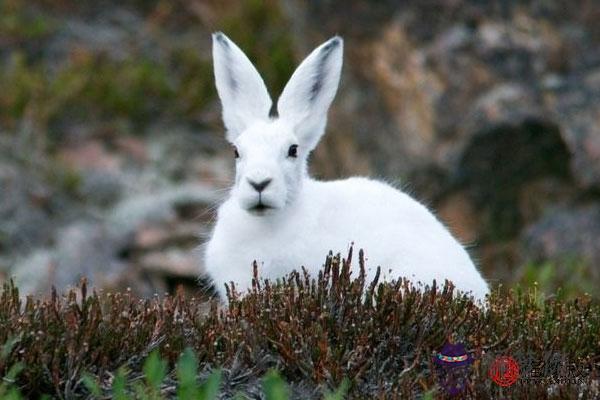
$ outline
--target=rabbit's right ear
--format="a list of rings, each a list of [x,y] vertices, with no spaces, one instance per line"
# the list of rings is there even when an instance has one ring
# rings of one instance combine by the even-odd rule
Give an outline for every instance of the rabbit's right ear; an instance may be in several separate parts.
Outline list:
[[[272,102],[264,82],[258,72],[247,57],[238,46],[233,43],[228,37],[220,32],[212,34],[213,42],[213,57],[216,88],[223,107],[223,120],[227,130],[226,138],[231,142],[255,120],[268,120]]]

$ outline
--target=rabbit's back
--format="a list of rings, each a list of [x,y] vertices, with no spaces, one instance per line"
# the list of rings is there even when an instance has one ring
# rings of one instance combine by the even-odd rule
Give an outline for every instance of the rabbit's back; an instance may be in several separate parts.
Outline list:
[[[320,210],[320,216],[316,218],[324,223],[332,229],[330,243],[334,243],[341,252],[353,241],[356,248],[363,248],[372,274],[378,265],[389,278],[407,277],[414,281],[420,281],[429,284],[435,279],[442,282],[447,278],[453,280],[459,288],[476,292],[487,292],[487,285],[480,275],[463,246],[453,237],[445,226],[423,205],[405,193],[379,181],[362,178],[351,178],[346,180],[330,182],[317,182],[316,194],[322,188],[330,193],[324,197],[330,199]]]

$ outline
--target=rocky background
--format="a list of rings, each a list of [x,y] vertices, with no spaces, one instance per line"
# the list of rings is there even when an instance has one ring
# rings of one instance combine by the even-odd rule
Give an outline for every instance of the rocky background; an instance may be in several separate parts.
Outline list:
[[[129,289],[143,296],[175,290],[181,283],[195,294],[211,291],[197,278],[202,270],[198,248],[209,232],[214,208],[225,194],[233,169],[231,149],[225,141],[212,77],[210,31],[223,30],[251,56],[276,98],[298,62],[314,47],[333,34],[345,37],[345,65],[340,89],[331,111],[328,133],[313,156],[312,174],[325,179],[363,173],[396,183],[432,207],[462,241],[469,244],[487,279],[494,284],[536,283],[549,291],[561,285],[567,293],[598,292],[600,279],[600,3],[592,0],[496,2],[437,0],[426,1],[172,0],[75,1],[71,0],[0,0],[0,281],[13,276],[24,292],[47,295],[52,284],[63,290],[85,276],[98,288]]]

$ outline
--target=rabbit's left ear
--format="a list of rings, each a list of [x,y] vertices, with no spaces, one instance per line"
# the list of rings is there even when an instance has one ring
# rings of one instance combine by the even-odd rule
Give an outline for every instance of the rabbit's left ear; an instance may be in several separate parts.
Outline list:
[[[302,145],[310,151],[316,146],[325,129],[328,110],[335,96],[339,83],[343,59],[343,40],[336,36],[316,48],[301,64],[296,70],[285,87],[278,102],[279,117],[290,122]]]
[[[241,133],[255,120],[268,120],[272,102],[264,82],[256,69],[240,48],[221,32],[213,33],[213,56],[215,80],[217,91],[223,107],[223,120],[227,130],[226,136],[229,141],[233,141]]]

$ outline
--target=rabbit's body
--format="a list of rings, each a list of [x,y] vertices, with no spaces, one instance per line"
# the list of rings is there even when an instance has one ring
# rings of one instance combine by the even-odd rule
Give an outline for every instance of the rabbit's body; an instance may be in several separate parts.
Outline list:
[[[488,291],[488,287],[464,249],[428,209],[404,193],[386,184],[364,178],[356,178],[322,183],[308,177],[306,160],[325,131],[328,109],[336,93],[341,72],[343,43],[340,38],[333,38],[313,51],[295,71],[274,108],[267,90],[257,71],[240,49],[223,34],[218,33],[213,36],[213,52],[216,86],[223,105],[223,119],[227,129],[226,137],[233,144],[236,161],[236,178],[228,198],[219,208],[216,225],[205,252],[205,269],[220,294],[224,293],[226,283],[234,281],[239,289],[251,285],[252,261],[258,261],[261,277],[275,279],[303,266],[314,273],[322,266],[329,251],[345,253],[351,244],[365,251],[369,278],[373,277],[377,266],[381,266],[384,279],[407,278],[430,285],[435,278],[439,283],[449,278],[461,291],[470,291],[476,298],[482,298]]]
[[[261,277],[275,279],[292,270],[303,266],[314,276],[322,266],[329,251],[345,254],[352,243],[365,251],[368,279],[373,279],[377,266],[382,266],[382,277],[393,279],[403,277],[429,284],[435,279],[440,283],[447,279],[458,283],[461,290],[471,291],[476,298],[483,298],[487,292],[487,285],[477,272],[467,253],[448,232],[444,226],[422,205],[406,194],[382,182],[357,177],[344,180],[325,182],[313,180],[307,177],[301,193],[292,206],[281,213],[265,217],[256,217],[241,209],[234,199],[230,199],[221,206],[213,236],[206,250],[207,273],[215,281],[217,289],[224,295],[224,284],[233,281],[248,287],[252,277],[251,261],[257,260]]]

